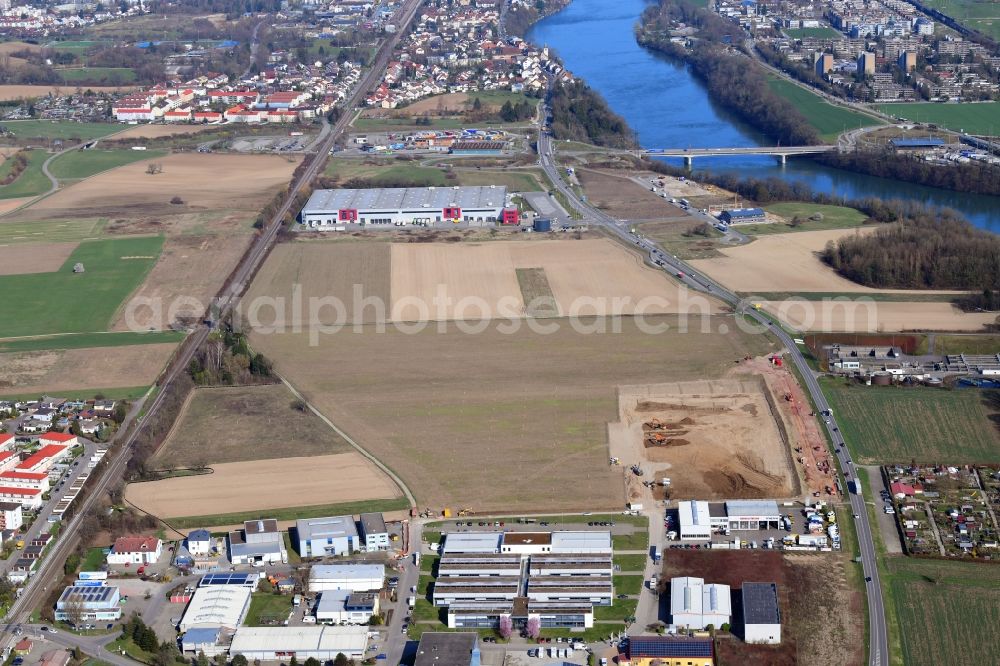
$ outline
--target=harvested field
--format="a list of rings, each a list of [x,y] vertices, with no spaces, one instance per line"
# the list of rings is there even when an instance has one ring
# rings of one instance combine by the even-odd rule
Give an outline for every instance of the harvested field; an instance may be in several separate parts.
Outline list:
[[[58,94],[65,94],[75,90],[76,86],[69,85],[61,86],[0,84],[0,101],[37,98],[53,93]],[[87,89],[96,92],[115,92],[134,89],[136,86],[86,86]]]
[[[742,293],[765,292],[806,292],[907,293],[906,290],[876,290],[860,285],[840,276],[817,257],[829,242],[853,234],[866,234],[874,231],[874,226],[848,231],[839,229],[767,235],[743,246],[718,249],[724,256],[720,258],[693,261],[692,265],[731,289]]]
[[[515,271],[525,309],[526,315],[531,317],[558,316],[558,306],[554,298],[544,268],[522,268]]]
[[[303,307],[299,316],[295,317],[291,306],[295,289],[300,289],[302,303],[307,303],[314,298],[334,297],[345,305],[346,323],[369,322],[386,318],[373,307],[368,307],[356,315],[356,308],[360,308],[365,297],[376,299],[387,306],[390,301],[390,243],[362,243],[358,244],[311,242],[283,243],[275,247],[256,277],[244,301],[250,322],[265,326],[274,326],[280,323],[274,308],[268,305],[270,299],[283,299],[284,304],[279,310],[288,326],[309,325],[309,308]],[[337,315],[333,308],[326,308],[318,313],[317,321],[330,326],[337,321]],[[360,298],[355,298],[355,287],[360,291]]]
[[[26,243],[14,245],[0,245],[0,275],[9,275],[56,272],[77,247],[77,243]]]
[[[178,212],[193,212],[201,210],[259,209],[278,189],[289,181],[299,160],[277,156],[255,155],[200,154],[172,154],[161,159],[150,160],[162,165],[163,172],[153,175],[146,173],[148,162],[144,160],[95,176],[50,196],[27,209],[23,214],[36,216],[101,217],[148,215],[150,205],[172,210],[168,203],[173,196],[181,196],[185,205],[177,207]]]
[[[525,306],[517,276],[517,269],[543,269],[560,316],[679,312],[684,311],[717,311],[716,302],[692,295],[689,300],[676,283],[659,272],[644,267],[638,257],[612,241],[602,239],[573,242],[555,241],[472,244],[397,244],[392,246],[392,320],[399,321],[511,318],[524,316]],[[442,307],[433,305],[443,289],[452,302]]]
[[[117,139],[150,138],[152,139],[173,136],[179,134],[188,134],[201,132],[208,129],[213,129],[219,127],[215,125],[200,124],[196,125],[182,124],[160,125],[152,125],[146,124],[132,127],[118,134],[113,138]]]
[[[972,332],[981,331],[996,320],[996,313],[965,312],[948,302],[913,302],[871,301],[854,303],[841,301],[811,301],[792,300],[788,301],[762,301],[765,310],[773,314],[790,327],[800,331],[870,333],[916,331],[943,331]]]
[[[587,196],[587,201],[615,218],[634,220],[656,219],[675,216],[680,212],[678,208],[626,176],[603,171],[582,168],[577,170],[576,174]]]
[[[125,498],[144,510],[161,517],[212,515],[238,512],[397,497],[400,493],[394,484],[372,464],[356,452],[340,454],[227,463],[213,465],[213,474],[179,477],[128,485]]]
[[[207,306],[222,286],[223,282],[245,251],[252,239],[250,233],[236,233],[225,234],[185,235],[171,235],[166,238],[161,255],[140,288],[133,294],[112,326],[112,330],[164,330],[174,322],[168,320],[170,305],[194,299],[189,307],[175,309],[174,315],[200,318],[207,310]],[[148,307],[129,307],[129,303],[162,303],[163,307],[154,310]],[[195,307],[195,302],[202,306]]]
[[[169,436],[151,460],[151,465],[157,468],[169,469],[248,461],[337,454],[351,450],[350,446],[312,412],[299,410],[293,406],[294,395],[282,384],[245,387],[203,388],[192,391]],[[280,424],[280,437],[270,437],[263,435],[274,429],[276,423]]]
[[[527,323],[508,333],[491,326],[479,334],[463,333],[455,323],[421,327],[420,331],[404,332],[391,325],[382,334],[374,327],[311,338],[309,332],[251,336],[252,345],[276,363],[276,368],[341,428],[402,476],[422,507],[467,507],[474,511],[620,509],[625,499],[622,470],[608,466],[607,423],[617,417],[617,386],[722,375],[737,357],[767,353],[772,345],[765,337],[732,333],[680,334],[677,316],[648,316],[650,325],[667,324],[667,331],[657,334],[641,331],[635,318],[620,319],[620,332],[613,332],[611,319],[595,319],[593,324],[606,326],[605,332],[574,331],[565,320],[549,319],[543,323],[556,329],[549,334],[534,332]],[[706,319],[713,331],[732,318],[714,315]]]
[[[4,199],[0,199],[0,216],[4,215],[35,199],[35,197],[27,197]]]
[[[609,425],[610,455],[621,459],[628,465],[636,463],[655,469],[654,478],[670,477],[673,482],[671,488],[676,497],[709,499],[762,498],[791,497],[801,492],[801,486],[792,463],[785,427],[772,407],[763,378],[752,378],[619,387],[619,421]],[[642,485],[635,477],[628,475],[628,501],[643,500]]]
[[[0,353],[0,389],[5,393],[53,393],[100,388],[133,387],[150,385],[166,363],[175,348],[175,343],[127,346],[12,353]]]
[[[778,646],[747,645],[737,637],[721,637],[716,641],[720,663],[765,666],[804,664],[811,666],[835,666],[864,663],[863,609],[861,595],[852,581],[855,575],[845,554],[783,556],[777,552],[741,551],[693,551],[668,549],[664,554],[662,594],[664,599],[669,599],[669,578],[679,576],[701,577],[709,582],[731,585],[733,597],[733,625],[738,633],[742,621],[741,590],[744,581],[764,581],[777,583],[782,622],[782,643]]]

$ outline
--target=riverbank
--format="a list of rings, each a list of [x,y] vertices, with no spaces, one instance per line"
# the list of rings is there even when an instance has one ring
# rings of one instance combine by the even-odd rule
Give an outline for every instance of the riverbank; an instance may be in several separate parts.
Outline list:
[[[637,132],[642,147],[672,149],[774,146],[774,142],[708,96],[705,87],[684,64],[638,45],[634,32],[636,22],[649,3],[645,0],[574,0],[564,10],[537,22],[525,35],[530,42],[550,47],[570,70],[604,98],[612,110],[624,118],[629,127]],[[957,210],[979,227],[1000,233],[1000,201],[995,197],[965,194],[849,172],[823,165],[813,159],[791,158],[784,165],[769,157],[745,155],[698,157],[688,177],[698,178],[704,173],[779,179],[787,184],[805,185],[815,193],[851,199],[869,198],[915,200]],[[682,159],[657,158],[657,161],[681,167]]]

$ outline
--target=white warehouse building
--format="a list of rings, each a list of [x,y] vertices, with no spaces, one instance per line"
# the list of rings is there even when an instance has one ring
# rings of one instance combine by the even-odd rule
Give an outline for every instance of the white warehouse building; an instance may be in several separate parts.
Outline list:
[[[507,197],[506,186],[456,186],[447,187],[383,188],[315,190],[301,212],[301,223],[320,230],[340,230],[351,224],[386,228],[414,224],[425,226],[444,223],[462,223],[476,227],[494,223],[501,218]]]
[[[690,629],[704,629],[710,624],[717,628],[730,622],[732,614],[731,593],[730,586],[719,584],[705,584],[703,579],[691,577],[676,577],[671,579],[671,596],[670,600],[671,622],[676,625],[688,627]]]
[[[711,540],[712,527],[708,501],[683,501],[678,503],[678,510],[680,533],[680,540]]]
[[[311,568],[309,582],[309,591],[314,592],[323,592],[333,590],[347,590],[357,592],[379,590],[383,587],[385,576],[385,566],[381,564],[335,564],[333,565],[316,565]]]
[[[248,613],[252,596],[252,588],[236,585],[211,585],[196,588],[178,627],[182,633],[194,628],[209,628],[222,627],[233,630],[240,626]]]

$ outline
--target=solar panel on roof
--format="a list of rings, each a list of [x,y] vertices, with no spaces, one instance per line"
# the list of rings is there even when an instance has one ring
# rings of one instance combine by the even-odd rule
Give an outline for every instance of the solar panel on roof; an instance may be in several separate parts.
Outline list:
[[[218,585],[248,585],[250,577],[254,574],[222,572],[224,573],[210,573],[203,576],[199,586]]]
[[[702,640],[668,639],[634,637],[629,639],[629,653],[632,658],[643,657],[712,657],[712,641]]]

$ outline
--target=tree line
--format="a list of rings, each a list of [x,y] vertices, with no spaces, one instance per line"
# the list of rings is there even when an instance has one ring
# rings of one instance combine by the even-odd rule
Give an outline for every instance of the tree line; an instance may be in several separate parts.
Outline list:
[[[559,140],[579,141],[605,147],[622,148],[633,148],[636,144],[633,134],[624,119],[611,110],[603,98],[583,82],[575,81],[553,86],[549,96],[552,119],[550,125],[553,136]]]
[[[1000,195],[1000,168],[983,162],[956,163],[945,165],[934,164],[912,154],[898,153],[890,149],[877,150],[859,150],[843,153],[831,151],[819,157],[819,161],[829,166],[875,176],[961,192],[992,195]]]
[[[728,43],[743,38],[741,29],[711,12],[677,0],[662,0],[658,6],[648,7],[643,13],[637,33],[637,41],[644,47],[687,62],[694,74],[703,81],[710,96],[745,121],[784,145],[814,145],[824,143],[817,131],[791,103],[771,90],[763,69]],[[697,38],[689,49],[670,41],[670,29],[677,21],[698,28]]]
[[[873,234],[862,236],[848,236],[824,249],[822,259],[847,279],[875,288],[933,289],[956,289],[969,290],[977,292],[955,300],[964,309],[1000,309],[1000,237],[975,227],[956,211],[911,200],[869,198],[851,199],[815,192],[805,183],[784,181],[778,178],[748,178],[730,174],[704,173],[698,179],[762,205],[782,201],[798,201],[855,208],[866,215],[869,223],[884,225]],[[658,160],[643,160],[643,167],[658,173],[674,176],[688,175],[687,171]]]
[[[1000,237],[975,228],[964,220],[954,217],[945,211],[912,210],[903,221],[886,225],[865,236],[848,236],[828,245],[822,254],[823,260],[845,277],[861,284],[877,288],[923,289],[965,289],[989,292],[1000,287]]]

